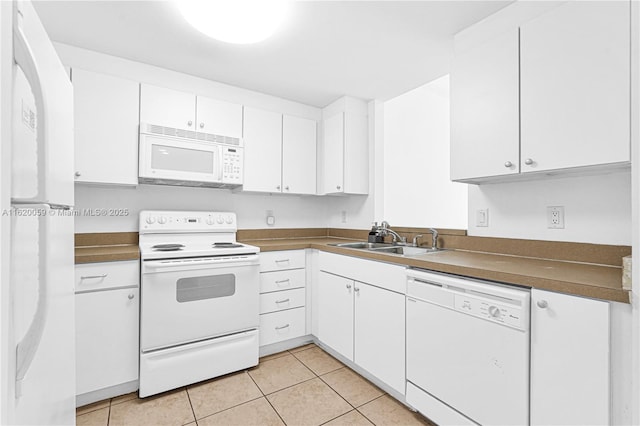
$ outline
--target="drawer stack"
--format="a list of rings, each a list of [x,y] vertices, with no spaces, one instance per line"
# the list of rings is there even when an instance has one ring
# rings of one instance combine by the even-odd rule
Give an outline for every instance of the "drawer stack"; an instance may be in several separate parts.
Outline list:
[[[305,250],[289,250],[285,251],[266,252],[260,253],[260,346],[272,344],[305,335],[306,324],[305,301],[306,283]]]

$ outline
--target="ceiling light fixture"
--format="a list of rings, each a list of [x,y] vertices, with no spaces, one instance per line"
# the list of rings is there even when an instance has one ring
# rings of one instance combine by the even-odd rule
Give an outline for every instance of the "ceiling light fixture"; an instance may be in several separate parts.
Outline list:
[[[195,28],[206,35],[215,39],[229,43],[242,44],[256,43],[264,40],[275,33],[284,20],[288,11],[290,0],[177,0],[176,4],[184,18]]]

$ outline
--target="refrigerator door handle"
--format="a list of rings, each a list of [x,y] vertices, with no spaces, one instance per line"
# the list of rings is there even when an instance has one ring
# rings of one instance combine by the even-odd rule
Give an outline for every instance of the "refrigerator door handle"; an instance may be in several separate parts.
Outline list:
[[[17,399],[21,396],[21,383],[27,373],[36,354],[42,337],[45,326],[48,308],[48,265],[49,263],[47,241],[49,233],[47,215],[41,215],[38,220],[39,224],[38,249],[39,264],[38,287],[38,299],[35,313],[33,319],[21,341],[16,345],[16,382],[15,395]]]
[[[47,166],[47,149],[46,134],[48,127],[48,118],[47,111],[45,107],[46,101],[39,70],[32,50],[29,45],[20,25],[14,25],[14,35],[13,39],[14,59],[16,63],[22,70],[27,80],[31,86],[35,102],[36,109],[38,113],[36,131],[37,159],[38,164],[37,173],[37,194],[29,200],[12,200],[12,202],[24,202],[45,200],[47,192],[46,170],[44,170]],[[17,21],[20,22],[19,16]]]

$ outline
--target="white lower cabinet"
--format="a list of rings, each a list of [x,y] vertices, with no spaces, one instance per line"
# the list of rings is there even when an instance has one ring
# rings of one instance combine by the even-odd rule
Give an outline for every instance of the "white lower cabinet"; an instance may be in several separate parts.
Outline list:
[[[260,346],[264,346],[303,336],[306,332],[306,283],[305,250],[290,250],[286,251],[260,252]]]
[[[531,425],[610,425],[610,306],[608,302],[532,289],[531,294],[531,398],[530,403]]]
[[[320,270],[317,291],[317,304],[318,340],[354,363],[401,394],[405,395],[405,295],[388,289],[404,288],[404,267],[327,253],[320,253]],[[337,275],[331,272],[347,272],[349,263],[353,263],[348,277]],[[365,277],[375,282],[371,284],[357,280]]]
[[[80,405],[114,396],[137,389],[139,348],[139,310],[138,261],[127,261],[76,265],[76,394]],[[91,284],[91,290],[83,292],[79,282],[99,282]],[[123,277],[136,277],[133,283]],[[128,384],[128,388],[118,389],[117,386]],[[121,283],[121,287],[115,287],[117,281]],[[87,395],[95,392],[95,396]]]

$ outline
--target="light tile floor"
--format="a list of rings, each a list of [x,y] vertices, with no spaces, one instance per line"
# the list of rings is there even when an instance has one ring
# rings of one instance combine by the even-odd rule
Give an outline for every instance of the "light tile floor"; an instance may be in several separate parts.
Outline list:
[[[434,425],[425,418],[414,413],[315,345],[311,344],[298,348],[261,358],[258,366],[249,370],[235,373],[140,400],[135,393],[99,402],[77,409],[77,425],[177,425],[201,426],[228,425],[248,426],[253,425],[408,425]]]

